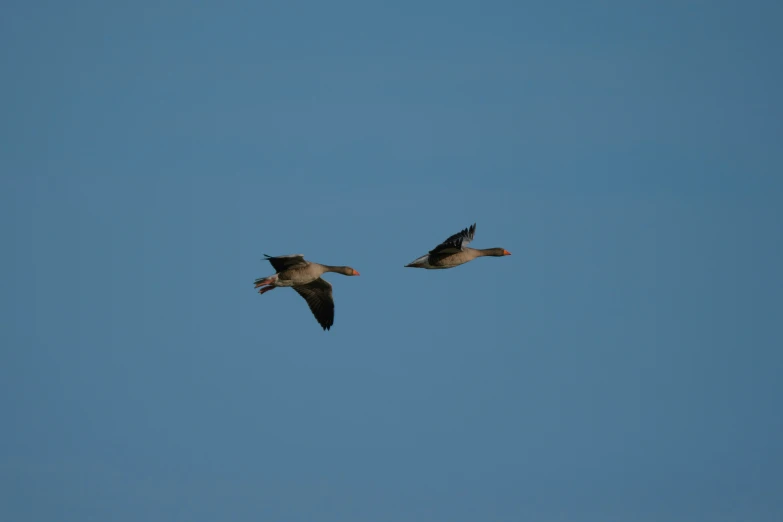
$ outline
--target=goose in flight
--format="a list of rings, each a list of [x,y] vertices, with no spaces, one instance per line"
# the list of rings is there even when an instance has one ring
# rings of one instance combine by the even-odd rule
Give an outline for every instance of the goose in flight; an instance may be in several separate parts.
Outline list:
[[[488,256],[498,257],[512,254],[503,248],[475,249],[467,246],[474,238],[476,227],[476,223],[451,236],[437,246],[427,254],[416,259],[404,267],[409,267],[431,269],[443,269],[452,268],[471,261],[479,257]]]
[[[255,288],[259,288],[259,294],[263,294],[278,287],[291,287],[301,296],[305,299],[313,315],[324,330],[329,330],[334,322],[334,303],[332,295],[332,285],[320,276],[327,272],[334,272],[349,276],[359,276],[359,272],[348,266],[332,266],[311,262],[304,259],[302,254],[294,254],[271,257],[265,254],[266,259],[271,263],[276,272],[273,276],[255,279]]]

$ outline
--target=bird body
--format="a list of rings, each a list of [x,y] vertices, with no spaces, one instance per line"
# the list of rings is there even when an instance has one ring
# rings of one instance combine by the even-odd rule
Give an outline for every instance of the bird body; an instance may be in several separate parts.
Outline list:
[[[463,247],[463,250],[456,252],[429,254],[421,257],[406,265],[406,267],[433,269],[443,269],[452,268],[466,263],[479,257],[488,256],[498,256],[511,255],[503,249],[475,249],[468,247]]]
[[[327,272],[334,272],[349,276],[358,276],[359,272],[348,266],[332,266],[306,261],[301,253],[282,256],[265,256],[277,272],[271,276],[256,279],[254,283],[261,295],[278,287],[291,287],[301,296],[305,299],[312,313],[324,330],[329,330],[334,323],[334,303],[332,295],[332,285],[320,276]]]
[[[480,257],[488,256],[499,257],[512,254],[503,248],[475,249],[467,246],[475,237],[476,224],[474,223],[471,227],[464,229],[460,232],[451,236],[437,246],[427,254],[416,259],[405,266],[409,267],[431,269],[443,269],[452,268],[466,263]]]

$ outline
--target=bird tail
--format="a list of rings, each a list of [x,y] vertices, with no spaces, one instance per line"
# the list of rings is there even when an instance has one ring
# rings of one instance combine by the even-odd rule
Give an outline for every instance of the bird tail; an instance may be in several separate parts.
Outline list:
[[[277,274],[274,275],[261,278],[257,278],[254,282],[255,289],[256,288],[258,288],[262,286],[269,285],[275,282],[277,278]]]
[[[428,266],[428,261],[429,255],[425,255],[418,258],[405,266],[406,267],[424,268]]]

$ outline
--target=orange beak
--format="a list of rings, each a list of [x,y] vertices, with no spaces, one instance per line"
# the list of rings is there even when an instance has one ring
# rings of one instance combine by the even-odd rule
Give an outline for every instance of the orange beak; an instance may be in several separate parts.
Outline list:
[[[506,250],[504,250],[504,255],[509,256],[507,255],[511,255],[511,253]]]
[[[353,275],[355,276],[359,276],[361,274],[356,270],[354,268],[352,276]]]

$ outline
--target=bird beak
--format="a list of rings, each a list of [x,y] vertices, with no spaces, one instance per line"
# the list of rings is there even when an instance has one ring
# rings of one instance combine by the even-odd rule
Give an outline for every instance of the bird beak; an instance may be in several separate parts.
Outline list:
[[[511,255],[511,253],[509,251],[505,250],[504,251],[504,255],[509,256],[507,255]]]
[[[354,268],[352,276],[353,275],[355,276],[359,276],[361,274],[356,270]]]

